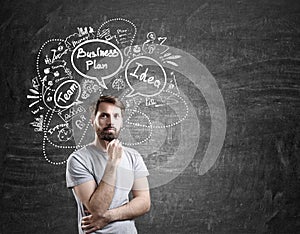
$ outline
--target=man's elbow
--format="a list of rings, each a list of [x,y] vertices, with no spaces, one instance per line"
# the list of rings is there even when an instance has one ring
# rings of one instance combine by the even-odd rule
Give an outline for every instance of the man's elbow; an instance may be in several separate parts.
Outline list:
[[[146,213],[148,213],[150,211],[151,207],[151,202],[146,208],[145,214]]]
[[[151,200],[150,199],[146,199],[145,204],[145,209],[144,207],[145,213],[146,213],[150,211],[151,207]]]

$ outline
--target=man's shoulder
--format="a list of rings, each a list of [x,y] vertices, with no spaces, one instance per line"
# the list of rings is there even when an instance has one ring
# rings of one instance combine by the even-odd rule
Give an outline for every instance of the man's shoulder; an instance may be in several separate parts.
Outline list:
[[[89,151],[88,147],[89,149],[89,145],[85,145],[87,146],[84,146],[74,151],[71,155],[83,155],[87,154],[88,150]]]
[[[136,150],[132,148],[123,146],[123,148],[124,152],[131,156],[135,156],[136,157],[140,156],[140,153]]]
[[[91,154],[89,147],[89,145],[85,145],[87,146],[83,146],[82,148],[78,149],[71,153],[69,157],[68,156],[68,161],[76,159],[79,160],[83,160],[88,158]]]
[[[123,149],[128,160],[129,160],[134,164],[138,164],[142,162],[143,162],[143,158],[141,154],[135,149],[128,147],[123,147]]]

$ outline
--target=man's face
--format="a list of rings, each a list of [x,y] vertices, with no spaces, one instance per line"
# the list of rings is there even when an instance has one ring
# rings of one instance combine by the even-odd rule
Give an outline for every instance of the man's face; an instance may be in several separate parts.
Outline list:
[[[113,104],[103,102],[99,104],[98,109],[96,115],[92,120],[93,125],[97,135],[100,140],[111,141],[114,139],[118,138],[120,130],[122,126],[123,121],[121,109]]]

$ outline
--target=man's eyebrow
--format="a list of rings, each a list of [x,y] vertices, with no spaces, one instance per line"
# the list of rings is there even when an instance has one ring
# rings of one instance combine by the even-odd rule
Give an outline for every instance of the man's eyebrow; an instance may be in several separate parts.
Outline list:
[[[100,114],[111,115],[109,113],[100,111]]]
[[[99,114],[113,115],[121,115],[121,113],[117,112],[113,112],[111,113],[99,111],[101,113]]]

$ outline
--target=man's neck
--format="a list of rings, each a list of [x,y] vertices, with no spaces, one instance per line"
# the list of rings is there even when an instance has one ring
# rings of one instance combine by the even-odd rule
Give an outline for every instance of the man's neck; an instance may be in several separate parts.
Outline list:
[[[98,148],[106,152],[107,151],[107,147],[109,143],[109,141],[101,140],[97,138],[95,138],[95,140],[91,143],[94,145]]]

